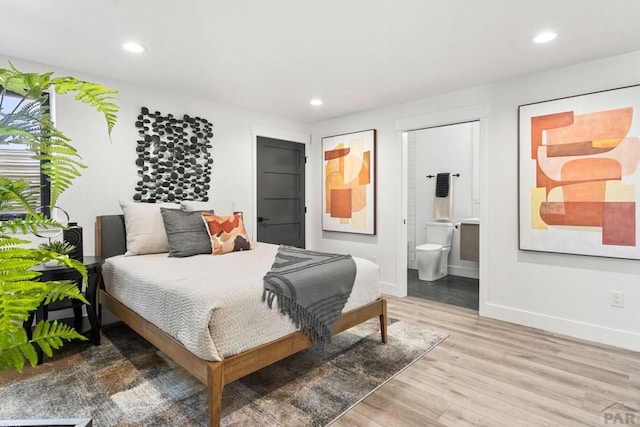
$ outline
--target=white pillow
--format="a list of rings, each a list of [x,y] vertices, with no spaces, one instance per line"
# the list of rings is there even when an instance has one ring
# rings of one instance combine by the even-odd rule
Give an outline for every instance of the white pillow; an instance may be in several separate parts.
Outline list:
[[[209,201],[203,202],[205,201],[190,201],[184,200],[180,202],[181,208],[184,211],[210,211],[212,214],[214,210],[213,202]]]
[[[163,220],[160,209],[161,207],[175,209],[180,209],[180,205],[176,203],[149,203],[126,201],[119,201],[123,212],[125,221],[127,250],[125,256],[159,253],[169,252],[169,247]]]

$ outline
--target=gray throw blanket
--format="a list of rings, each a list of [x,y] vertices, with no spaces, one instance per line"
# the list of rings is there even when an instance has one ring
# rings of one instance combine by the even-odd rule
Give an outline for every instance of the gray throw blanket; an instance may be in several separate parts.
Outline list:
[[[274,298],[277,297],[280,312],[289,316],[295,324],[299,328],[315,343],[322,342],[327,343],[331,342],[331,332],[335,323],[341,314],[345,304],[351,293],[356,275],[356,266],[351,256],[310,251],[288,246],[280,246],[271,270],[264,277],[264,290],[262,298],[272,308]]]

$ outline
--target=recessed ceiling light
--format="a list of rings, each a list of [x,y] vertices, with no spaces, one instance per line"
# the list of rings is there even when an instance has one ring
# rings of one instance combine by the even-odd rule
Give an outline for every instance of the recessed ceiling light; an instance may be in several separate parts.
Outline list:
[[[553,40],[557,37],[557,33],[549,31],[545,31],[538,34],[532,39],[536,43],[545,43],[549,42]]]
[[[310,101],[310,105],[315,106],[319,106],[323,104],[323,101],[320,99],[313,99]]]
[[[126,50],[130,52],[137,53],[141,53],[145,51],[145,50],[144,46],[134,42],[127,42],[122,44],[122,47]]]

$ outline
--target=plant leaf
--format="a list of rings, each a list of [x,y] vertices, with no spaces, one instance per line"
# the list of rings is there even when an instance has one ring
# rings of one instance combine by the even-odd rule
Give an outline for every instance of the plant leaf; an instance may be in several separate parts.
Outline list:
[[[52,259],[79,271],[85,284],[87,280],[86,268],[83,264],[55,251],[42,248],[37,249],[24,247],[31,242],[9,233],[35,233],[42,229],[63,227],[58,222],[38,212],[37,206],[41,204],[55,205],[61,194],[68,189],[86,166],[82,163],[78,152],[70,143],[70,139],[56,128],[49,113],[45,107],[49,91],[54,90],[61,95],[72,93],[78,101],[91,106],[105,117],[109,136],[115,124],[119,108],[115,103],[117,92],[101,85],[76,79],[72,77],[53,77],[52,73],[22,73],[11,62],[9,68],[0,69],[0,146],[20,144],[30,151],[33,158],[42,162],[41,170],[51,185],[51,200],[41,202],[27,182],[0,177],[0,211],[10,210],[16,205],[20,205],[27,213],[25,218],[0,221],[0,372],[10,367],[22,372],[26,360],[33,366],[38,362],[34,344],[38,346],[48,355],[62,346],[64,340],[87,339],[68,326],[57,322],[39,322],[34,331],[32,340],[28,342],[23,323],[40,304],[52,302],[65,298],[73,298],[89,304],[74,281],[59,281],[39,282],[41,274],[32,268],[41,262]],[[2,104],[6,91],[11,91],[23,97],[12,111],[3,111]]]
[[[36,326],[33,332],[32,342],[38,345],[47,356],[51,357],[53,353],[53,349],[59,349],[63,344],[63,340],[71,341],[72,339],[87,340],[87,338],[77,332],[70,326],[63,323],[60,323],[56,320],[51,323],[47,321],[40,321]]]

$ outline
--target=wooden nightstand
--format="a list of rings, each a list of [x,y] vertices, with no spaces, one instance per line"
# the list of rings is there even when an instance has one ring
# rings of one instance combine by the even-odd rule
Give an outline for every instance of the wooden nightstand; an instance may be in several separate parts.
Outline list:
[[[77,331],[88,338],[93,345],[100,345],[100,323],[97,313],[97,288],[101,275],[101,268],[104,262],[104,257],[84,257],[83,262],[87,270],[87,285],[83,290],[82,276],[75,270],[66,266],[45,267],[41,265],[33,268],[37,271],[41,272],[40,281],[70,280],[75,282],[91,305],[86,306],[87,318],[82,317],[82,308],[85,304],[78,300],[65,300],[57,301],[47,305],[42,304],[29,318],[24,324],[30,339],[32,330],[31,326],[35,317],[36,324],[42,320],[48,320],[49,312],[72,308],[73,312],[73,318],[57,319],[73,326]],[[36,344],[38,352],[38,364],[42,362],[43,354]]]

